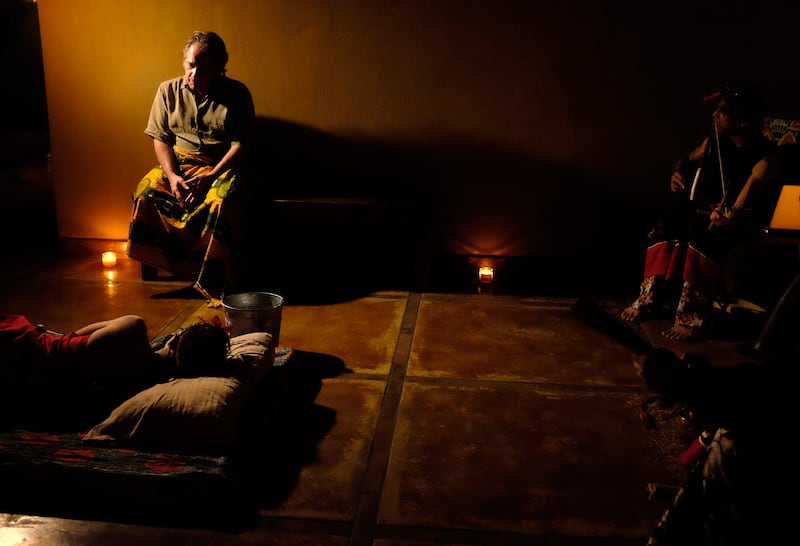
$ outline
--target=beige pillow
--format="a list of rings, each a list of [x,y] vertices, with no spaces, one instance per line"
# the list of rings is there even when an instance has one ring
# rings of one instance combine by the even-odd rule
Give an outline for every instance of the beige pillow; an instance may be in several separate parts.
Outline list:
[[[232,337],[228,360],[232,370],[229,377],[180,378],[151,387],[135,395],[113,410],[107,418],[83,435],[83,440],[106,442],[152,449],[196,449],[220,447],[232,443],[236,436],[236,426],[244,406],[256,386],[274,362],[275,349],[270,334],[263,332],[255,332]]]

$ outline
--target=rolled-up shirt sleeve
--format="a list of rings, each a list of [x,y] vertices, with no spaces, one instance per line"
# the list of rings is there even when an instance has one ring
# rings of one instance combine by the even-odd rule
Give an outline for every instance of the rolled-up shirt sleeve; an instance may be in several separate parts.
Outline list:
[[[145,133],[152,138],[156,139],[171,145],[176,144],[176,135],[170,127],[169,119],[170,113],[176,110],[175,86],[174,79],[160,84],[153,101]]]

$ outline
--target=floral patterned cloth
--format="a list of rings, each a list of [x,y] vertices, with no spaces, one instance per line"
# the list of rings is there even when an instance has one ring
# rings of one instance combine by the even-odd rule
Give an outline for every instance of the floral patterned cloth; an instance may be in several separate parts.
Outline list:
[[[171,193],[168,180],[161,166],[157,166],[147,173],[138,185],[133,196],[134,203],[129,229],[128,256],[145,264],[182,276],[195,278],[194,288],[210,301],[211,307],[220,307],[222,290],[235,278],[232,244],[239,237],[237,230],[239,216],[237,207],[230,199],[236,188],[237,174],[232,170],[226,170],[214,180],[203,201],[191,209],[185,208]],[[187,178],[212,170],[212,159],[199,153],[174,148],[182,174]]]

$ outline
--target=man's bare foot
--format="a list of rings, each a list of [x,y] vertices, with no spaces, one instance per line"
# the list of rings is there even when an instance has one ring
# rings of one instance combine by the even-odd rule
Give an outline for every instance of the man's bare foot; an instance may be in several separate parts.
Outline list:
[[[620,318],[628,322],[640,322],[646,319],[646,313],[639,309],[629,306],[624,309],[620,314]]]
[[[677,341],[694,341],[704,338],[699,329],[686,326],[674,325],[669,329],[662,332],[662,334],[665,338]]]

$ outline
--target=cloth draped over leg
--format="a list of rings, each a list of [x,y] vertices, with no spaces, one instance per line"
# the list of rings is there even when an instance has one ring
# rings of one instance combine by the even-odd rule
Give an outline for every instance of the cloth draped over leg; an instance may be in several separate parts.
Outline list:
[[[20,427],[46,427],[48,431],[79,416],[83,403],[89,401],[94,391],[93,386],[88,382],[83,365],[89,342],[89,335],[79,335],[73,332],[63,335],[52,333],[32,323],[24,315],[0,314],[0,402],[0,430]]]
[[[203,200],[195,208],[187,209],[172,194],[166,174],[161,166],[156,166],[139,183],[133,196],[134,203],[129,229],[128,256],[150,266],[165,270],[176,275],[195,279],[194,288],[208,299],[211,307],[220,307],[223,289],[235,276],[233,245],[237,237],[239,216],[236,204],[231,198],[236,189],[237,173],[231,169],[225,170],[214,179]],[[212,160],[204,154],[182,150],[174,148],[182,175],[187,179],[212,170]]]
[[[640,285],[638,298],[630,305],[635,309],[645,311],[652,307],[656,303],[657,291],[661,284],[681,278],[685,266],[686,250],[686,243],[675,239],[660,240],[647,247],[645,255],[644,278]]]
[[[640,286],[639,295],[631,306],[636,309],[645,309],[654,304],[656,300],[656,289],[661,282],[682,281],[681,291],[676,310],[675,325],[697,328],[702,327],[710,306],[720,293],[723,283],[723,267],[719,261],[693,244],[674,240],[663,240],[650,245],[646,251],[645,258],[644,279]]]
[[[661,276],[668,280],[679,278],[682,272],[686,253],[686,245],[676,240],[670,240],[668,241],[660,241],[649,246],[646,251],[645,258],[645,268],[644,272],[645,276]]]

